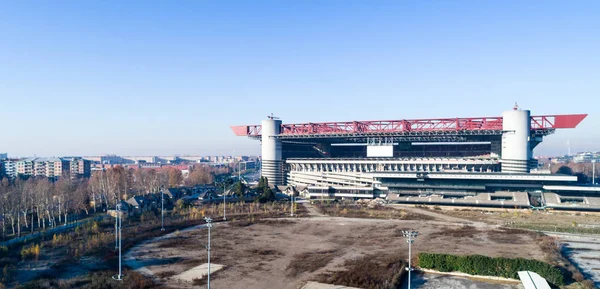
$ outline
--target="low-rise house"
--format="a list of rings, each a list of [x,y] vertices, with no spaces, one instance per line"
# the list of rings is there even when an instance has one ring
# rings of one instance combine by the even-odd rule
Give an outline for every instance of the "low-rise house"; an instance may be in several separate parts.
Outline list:
[[[166,200],[167,198],[171,199],[177,199],[181,197],[183,195],[180,189],[176,188],[169,188],[162,191]]]
[[[217,199],[217,200],[222,198],[214,191],[213,190],[209,190],[199,194],[198,199],[204,202],[209,202],[213,200]]]
[[[151,201],[147,198],[143,196],[135,196],[127,200],[127,205],[128,203],[131,207],[133,212],[134,211],[140,212],[145,211],[151,209]]]
[[[132,208],[128,203],[122,200],[120,201],[121,207],[120,212],[121,217],[126,218],[130,215]],[[112,217],[116,217],[117,215],[116,209],[114,208],[110,208],[112,209],[107,210],[107,214]]]

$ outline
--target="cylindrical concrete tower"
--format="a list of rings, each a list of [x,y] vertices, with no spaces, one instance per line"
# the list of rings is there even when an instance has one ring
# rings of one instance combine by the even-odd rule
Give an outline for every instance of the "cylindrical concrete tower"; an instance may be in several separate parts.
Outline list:
[[[501,171],[507,173],[529,173],[529,160],[531,159],[530,138],[531,119],[529,110],[515,110],[503,112],[503,131],[502,140],[501,163]]]
[[[261,138],[262,162],[261,175],[268,179],[269,184],[279,185],[283,185],[284,181],[283,173],[282,152],[282,147],[281,140],[275,138],[272,136],[277,136],[280,132],[282,121],[275,119],[262,120]]]

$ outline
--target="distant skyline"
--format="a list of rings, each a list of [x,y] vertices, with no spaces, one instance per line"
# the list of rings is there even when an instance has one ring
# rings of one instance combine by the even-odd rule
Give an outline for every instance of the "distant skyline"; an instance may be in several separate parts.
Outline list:
[[[536,148],[535,155],[565,155],[570,141],[571,152],[600,150],[600,53],[600,1],[310,1],[180,1],[172,2],[124,1],[5,1],[0,6],[0,120],[1,128],[0,153],[7,152],[9,156],[120,155],[260,155],[260,142],[234,136],[229,125],[257,124],[272,112],[286,123],[359,120],[499,116],[517,101],[522,109],[531,109],[532,115],[586,113],[590,115],[575,129],[557,131]]]

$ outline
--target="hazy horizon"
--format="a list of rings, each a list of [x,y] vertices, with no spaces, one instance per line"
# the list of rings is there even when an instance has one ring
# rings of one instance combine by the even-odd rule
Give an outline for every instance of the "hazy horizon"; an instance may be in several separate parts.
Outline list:
[[[572,152],[600,150],[600,133],[595,126],[600,120],[600,55],[600,17],[600,2],[443,1],[312,1],[290,2],[262,1],[186,1],[155,3],[140,1],[74,2],[70,1],[4,2],[0,14],[0,98],[3,135],[0,150],[12,156],[119,155],[260,155],[260,142],[233,135],[229,125],[257,124],[272,112],[286,123],[391,119],[499,116],[516,102],[534,115],[585,113],[590,114],[576,129],[558,130],[535,149],[534,155],[565,155],[569,139]]]

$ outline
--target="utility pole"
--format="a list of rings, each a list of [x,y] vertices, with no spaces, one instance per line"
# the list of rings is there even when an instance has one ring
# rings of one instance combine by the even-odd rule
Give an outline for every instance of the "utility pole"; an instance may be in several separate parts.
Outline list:
[[[164,224],[164,190],[161,190],[161,231],[165,231]]]
[[[403,230],[402,232],[404,236],[407,240],[409,247],[408,268],[405,269],[408,271],[408,289],[412,288],[411,287],[411,271],[415,270],[411,267],[411,246],[414,241],[414,239],[419,235],[418,231],[407,231]]]
[[[116,211],[116,220],[118,223],[118,239],[119,259],[119,268],[118,275],[114,276],[113,277],[114,280],[122,281],[122,252],[121,247],[122,249],[122,223],[121,208],[121,204],[117,202]]]
[[[211,250],[210,243],[210,230],[212,227],[212,219],[208,217],[205,217],[206,225],[208,229],[208,243],[206,247],[207,248],[208,256],[208,265],[207,284],[207,289],[210,289],[210,248]]]

